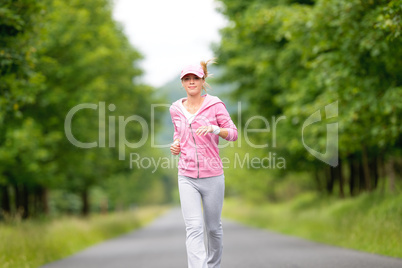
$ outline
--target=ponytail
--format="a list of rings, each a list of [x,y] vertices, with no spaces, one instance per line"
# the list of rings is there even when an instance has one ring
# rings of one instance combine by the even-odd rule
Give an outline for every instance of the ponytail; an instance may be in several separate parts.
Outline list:
[[[209,76],[207,68],[207,65],[210,64],[216,63],[215,60],[215,58],[211,58],[213,59],[210,59],[206,61],[201,61],[200,64],[203,70],[204,74],[204,80]],[[205,83],[202,88],[206,93],[206,87],[209,87],[210,89],[210,85],[209,84],[205,82]]]

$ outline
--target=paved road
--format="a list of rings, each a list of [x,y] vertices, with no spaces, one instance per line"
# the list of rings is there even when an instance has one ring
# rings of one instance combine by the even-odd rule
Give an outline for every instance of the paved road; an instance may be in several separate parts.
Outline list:
[[[402,268],[402,259],[397,259],[324,245],[245,226],[228,220],[224,220],[224,252],[222,264],[222,268],[353,268]],[[162,216],[146,227],[128,234],[94,246],[68,258],[43,266],[43,268],[124,268],[183,268],[187,267],[185,248],[185,229],[179,208],[175,208]]]

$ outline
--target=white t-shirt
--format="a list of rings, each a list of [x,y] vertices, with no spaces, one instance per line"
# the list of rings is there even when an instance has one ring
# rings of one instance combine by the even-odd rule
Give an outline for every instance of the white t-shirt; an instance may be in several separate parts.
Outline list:
[[[184,107],[183,102],[180,102],[180,106],[182,110],[182,111],[189,123],[190,124],[191,124],[197,114],[200,109],[199,108],[195,114],[192,114]]]

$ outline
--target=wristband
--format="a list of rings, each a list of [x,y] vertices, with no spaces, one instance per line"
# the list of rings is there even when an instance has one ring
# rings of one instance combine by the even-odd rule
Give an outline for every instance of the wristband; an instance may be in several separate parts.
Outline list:
[[[213,129],[213,133],[217,135],[219,134],[221,130],[220,131],[220,127],[215,125],[211,125],[212,129]]]

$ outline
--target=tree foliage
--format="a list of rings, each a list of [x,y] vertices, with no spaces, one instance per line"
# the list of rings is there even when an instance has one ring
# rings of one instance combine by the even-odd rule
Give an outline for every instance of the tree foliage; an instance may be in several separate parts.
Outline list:
[[[221,11],[229,20],[229,26],[221,30],[222,41],[215,48],[220,63],[227,70],[221,81],[233,81],[236,85],[235,97],[244,99],[249,103],[246,115],[261,115],[266,117],[285,115],[287,119],[277,130],[278,148],[268,148],[286,156],[288,171],[310,170],[321,183],[322,191],[333,192],[335,182],[339,185],[339,192],[342,197],[347,182],[352,195],[362,190],[371,190],[377,187],[379,178],[392,177],[400,168],[401,142],[402,88],[400,59],[402,55],[401,20],[401,1],[320,0],[314,1],[263,1],[221,0],[222,6]],[[302,123],[316,111],[338,100],[338,118],[309,126],[307,139],[317,151],[324,152],[327,140],[326,123],[339,122],[339,165],[331,168],[308,153],[302,143]],[[257,133],[260,140],[268,137]]]
[[[139,124],[129,123],[125,129],[119,129],[119,120],[136,115],[150,122],[150,107],[153,100],[151,87],[134,82],[143,72],[136,66],[142,57],[130,44],[121,26],[112,19],[110,0],[71,1],[51,0],[39,1],[18,0],[5,2],[0,9],[1,48],[0,53],[1,76],[0,117],[0,184],[3,212],[14,213],[22,208],[24,217],[40,213],[46,213],[51,209],[60,208],[71,212],[76,210],[61,204],[60,199],[49,202],[49,198],[60,193],[66,197],[73,195],[81,199],[80,211],[85,214],[89,213],[92,189],[100,189],[109,208],[124,207],[146,200],[140,191],[161,191],[157,186],[163,183],[155,179],[157,175],[140,177],[141,172],[129,168],[127,158],[131,152],[147,150],[143,148],[122,151],[119,136],[124,135],[128,141],[133,142],[140,140],[144,130]],[[73,116],[71,130],[76,139],[83,142],[98,142],[96,147],[88,149],[76,147],[66,137],[65,120],[69,111],[78,105],[85,104],[96,105],[96,109],[82,109]],[[131,196],[119,201],[114,188],[131,192]],[[123,189],[115,182],[122,177],[130,187]],[[114,124],[114,142],[109,130]],[[120,154],[124,154],[126,161],[119,161]],[[102,116],[101,109],[106,112]],[[163,202],[163,196],[158,200]]]

